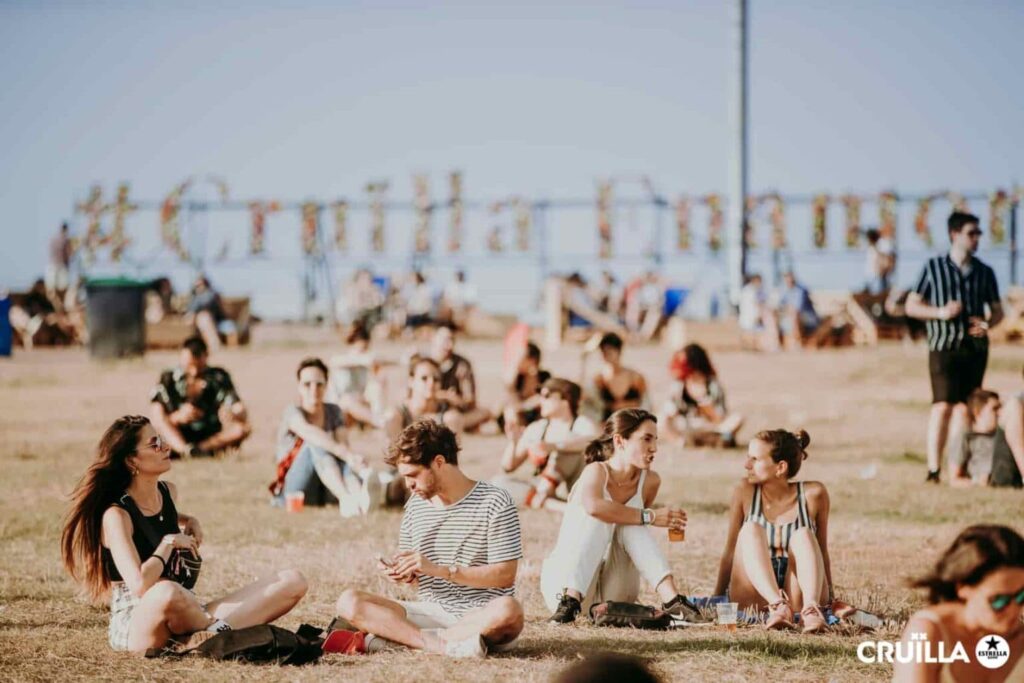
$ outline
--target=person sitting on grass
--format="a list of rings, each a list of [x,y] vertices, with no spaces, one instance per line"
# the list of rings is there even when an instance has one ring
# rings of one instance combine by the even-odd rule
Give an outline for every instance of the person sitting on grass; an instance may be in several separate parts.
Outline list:
[[[276,456],[277,474],[271,490],[276,502],[282,504],[289,494],[303,492],[304,505],[320,506],[337,503],[342,517],[351,517],[370,512],[382,503],[381,482],[364,457],[351,451],[345,433],[343,412],[337,404],[323,402],[329,370],[319,358],[306,358],[300,362],[297,372],[299,402],[285,408],[281,419]]]
[[[605,423],[602,435],[587,446],[585,451],[586,467],[570,494],[556,544],[541,568],[540,587],[545,602],[554,612],[550,619],[552,623],[568,624],[592,604],[607,600],[635,602],[639,592],[641,576],[655,589],[665,610],[682,622],[701,623],[708,621],[678,590],[665,555],[647,527],[653,526],[682,532],[686,525],[686,512],[676,507],[652,509],[662,480],[651,468],[657,449],[657,421],[653,414],[637,408],[616,411]]]
[[[473,369],[470,361],[454,352],[455,342],[455,331],[452,325],[441,325],[436,328],[431,343],[431,356],[440,368],[440,378],[439,397],[462,415],[462,428],[467,431],[473,431],[493,417],[490,411],[477,405],[477,395]]]
[[[439,397],[441,378],[440,369],[436,361],[428,357],[413,356],[409,363],[409,372],[407,390],[407,398],[396,408],[389,409],[385,414],[384,422],[386,435],[389,441],[393,440],[408,426],[421,419],[432,419],[444,424],[457,433],[461,433],[463,425],[463,415],[456,410],[449,407],[447,403]]]
[[[413,495],[407,502],[399,533],[398,554],[379,558],[379,569],[385,578],[396,585],[411,584],[417,588],[417,601],[398,601],[354,589],[346,589],[337,600],[337,614],[352,627],[330,633],[324,650],[359,654],[381,650],[390,643],[455,657],[485,657],[488,650],[507,650],[523,630],[523,609],[514,596],[518,565],[523,556],[519,520],[513,500],[503,488],[470,479],[459,469],[457,436],[450,429],[431,420],[421,420],[407,427],[391,444],[387,461],[397,468]]]
[[[346,338],[347,351],[330,359],[331,377],[327,395],[330,401],[339,405],[351,422],[356,424],[379,428],[383,423],[383,407],[382,402],[387,393],[387,389],[380,372],[381,364],[370,349],[370,333],[360,322],[353,325]]]
[[[967,398],[968,429],[955,434],[950,441],[948,452],[951,475],[950,484],[957,487],[984,486],[1021,488],[1022,484],[1019,470],[1005,432],[999,424],[1001,405],[999,395],[994,392],[979,388],[974,390]],[[1021,427],[1006,425],[1011,429]]]
[[[540,348],[534,342],[528,342],[524,348],[520,359],[513,368],[515,372],[506,378],[505,384],[506,396],[504,402],[496,412],[498,426],[508,437],[515,428],[520,431],[524,427],[540,418],[541,389],[545,382],[551,377],[551,373],[540,367],[542,354]]]
[[[494,481],[510,491],[515,499],[525,506],[538,508],[546,506],[560,509],[560,502],[553,497],[560,484],[564,482],[567,492],[572,489],[584,468],[583,450],[597,434],[598,428],[588,417],[578,415],[581,391],[577,384],[565,379],[551,378],[546,381],[540,391],[540,417],[526,427],[514,430],[502,455],[501,466],[504,474]],[[533,466],[534,481],[530,483],[510,476],[528,461]]]
[[[705,350],[699,344],[689,344],[674,355],[670,363],[670,371],[676,380],[671,389],[672,399],[666,403],[659,419],[668,436],[681,438],[692,445],[707,445],[734,447],[737,433],[743,423],[743,415],[727,412],[724,390]]]
[[[180,352],[180,367],[163,372],[151,396],[151,419],[154,427],[176,455],[181,457],[214,455],[231,448],[238,448],[251,433],[246,410],[226,370],[208,365],[208,349],[202,338],[196,336],[185,341]]]
[[[779,293],[778,326],[786,347],[790,349],[800,349],[819,327],[821,322],[807,289],[797,281],[794,273],[790,270],[783,274],[783,287]]]
[[[832,577],[828,546],[829,494],[821,482],[791,482],[799,472],[810,438],[806,431],[795,433],[779,429],[759,431],[749,443],[745,479],[734,488],[730,505],[728,538],[721,558],[715,591],[716,595],[726,594],[743,609],[769,609],[766,627],[774,630],[794,628],[794,609],[800,613],[804,633],[816,633],[829,629],[821,607],[832,603]]]
[[[965,659],[946,663],[921,659],[894,663],[893,681],[900,683],[943,683],[959,681],[982,681],[996,683],[1024,681],[1024,551],[1024,540],[1018,532],[1005,526],[976,525],[964,529],[942,555],[929,573],[911,583],[913,587],[927,590],[929,606],[912,615],[905,628],[902,639],[903,646],[910,650],[922,635],[927,639],[934,657],[938,651],[951,658],[960,646]],[[994,635],[1003,638],[1007,645],[1008,658],[997,668],[987,668],[975,655],[975,645]],[[999,644],[993,640],[991,648]]]
[[[598,347],[602,357],[603,365],[594,380],[594,388],[602,405],[602,419],[607,420],[613,412],[626,408],[641,408],[647,401],[647,387],[645,377],[637,371],[622,365],[621,360],[623,348],[623,340],[617,333],[605,333],[601,338]]]
[[[222,335],[226,340],[229,346],[237,346],[239,334],[237,326],[233,320],[227,316],[219,293],[213,289],[208,278],[201,274],[196,280],[193,287],[191,300],[188,305],[184,317],[184,321],[194,323],[196,329],[208,346],[216,351],[220,348]]]
[[[65,522],[61,540],[62,564],[95,601],[110,593],[109,643],[112,649],[142,653],[151,648],[161,648],[171,640],[202,630],[214,632],[268,623],[288,613],[306,593],[307,583],[301,572],[289,569],[274,572],[224,597],[205,603],[181,583],[188,579],[203,540],[203,531],[197,519],[176,510],[177,488],[160,478],[172,468],[169,449],[144,416],[125,416],[115,421],[100,439],[96,457],[72,494],[72,505]]]

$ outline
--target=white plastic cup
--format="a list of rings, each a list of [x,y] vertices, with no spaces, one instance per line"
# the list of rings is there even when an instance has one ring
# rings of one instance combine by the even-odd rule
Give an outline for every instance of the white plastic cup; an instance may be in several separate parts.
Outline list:
[[[717,616],[717,624],[725,628],[730,631],[736,630],[737,625],[738,607],[738,603],[732,602],[727,602],[723,603],[718,603],[715,605]]]

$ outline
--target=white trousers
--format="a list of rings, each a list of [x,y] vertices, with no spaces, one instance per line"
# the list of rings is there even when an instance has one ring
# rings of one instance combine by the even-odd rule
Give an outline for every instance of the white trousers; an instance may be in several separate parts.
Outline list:
[[[608,600],[635,602],[639,593],[641,577],[653,588],[671,574],[667,559],[652,534],[651,529],[637,525],[617,525],[601,521],[588,514],[577,504],[569,504],[555,549],[542,565],[541,578],[541,592],[549,609],[554,610],[558,605],[560,595],[567,589],[578,591],[583,597],[582,601],[585,614],[591,604]]]

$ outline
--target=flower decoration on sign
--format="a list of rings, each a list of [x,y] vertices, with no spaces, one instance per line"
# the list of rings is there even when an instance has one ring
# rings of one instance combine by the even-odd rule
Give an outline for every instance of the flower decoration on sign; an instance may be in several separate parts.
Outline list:
[[[813,243],[816,248],[821,249],[827,247],[827,212],[830,199],[829,195],[824,193],[819,193],[812,198],[812,229]]]
[[[183,181],[173,188],[170,193],[166,196],[161,204],[160,220],[161,230],[161,238],[164,245],[178,256],[182,261],[189,261],[189,255],[182,242],[179,220],[182,198],[193,182],[190,178]]]
[[[513,223],[515,228],[516,244],[517,249],[521,252],[528,252],[530,248],[530,237],[532,222],[532,205],[525,199],[519,196],[512,198],[511,203],[513,214]]]
[[[501,221],[501,215],[507,204],[503,201],[496,201],[491,203],[488,210],[493,224],[487,235],[487,249],[493,253],[499,253],[503,252],[505,248],[502,236],[503,228]]]
[[[251,222],[250,229],[249,252],[252,256],[262,254],[265,250],[265,239],[266,219],[268,215],[280,211],[281,207],[280,203],[275,201],[266,202],[254,201],[248,204]]]
[[[597,183],[597,198],[596,203],[599,246],[599,257],[603,259],[611,258],[613,250],[613,229],[611,215],[614,184],[612,180],[602,180]]]
[[[772,247],[777,250],[781,249],[785,249],[788,243],[787,237],[784,200],[778,192],[773,192],[762,197],[762,201],[766,201],[770,203],[770,212],[769,216],[772,229]]]
[[[745,205],[745,213],[743,217],[743,237],[745,245],[749,248],[757,248],[756,224],[759,220],[758,214],[763,202],[765,198],[755,195],[751,195],[746,198]]]
[[[702,197],[702,203],[709,208],[708,247],[713,251],[718,251],[722,246],[722,233],[724,225],[724,214],[722,198],[720,194],[712,193]]]
[[[914,230],[916,235],[929,247],[934,243],[929,224],[929,216],[932,204],[934,200],[942,196],[941,194],[929,194],[918,199],[917,202],[914,220]]]
[[[969,207],[965,198],[962,194],[954,191],[948,191],[943,194],[950,204],[953,211],[964,212],[969,212]]]
[[[677,200],[675,204],[676,237],[677,249],[681,251],[688,251],[691,246],[690,215],[691,211],[691,199],[685,195],[681,195]]]
[[[849,248],[855,247],[859,244],[861,235],[861,213],[862,201],[861,197],[851,194],[841,196],[840,201],[844,209],[845,223],[845,236],[846,246]]]
[[[449,175],[449,198],[450,218],[448,248],[449,253],[458,252],[461,248],[463,236],[463,229],[464,211],[462,199],[462,173],[457,171],[452,171]]]
[[[129,195],[130,189],[128,183],[121,183],[118,187],[115,203],[108,208],[113,214],[113,225],[110,233],[106,240],[111,246],[111,261],[119,262],[125,250],[130,243],[125,227],[127,216],[138,209],[137,205],[133,204],[129,201]]]
[[[219,199],[221,203],[225,203],[229,201],[230,197],[229,187],[226,180],[223,177],[215,175],[208,175],[205,179],[215,187]]]
[[[349,204],[343,200],[339,200],[332,204],[334,223],[334,245],[335,249],[341,252],[346,252],[348,248],[347,233],[347,224]]]
[[[1008,192],[1001,189],[997,189],[991,194],[989,199],[990,209],[990,228],[991,240],[993,244],[1002,244],[1006,238],[1006,216],[1007,210],[1010,204],[1010,196]]]
[[[318,239],[320,207],[316,202],[308,201],[301,205],[302,228],[301,231],[302,247],[304,254],[311,255],[318,253]]]
[[[880,193],[879,198],[879,231],[882,237],[894,239],[896,234],[897,224],[898,195],[894,191],[888,190]]]
[[[428,253],[430,249],[430,220],[432,209],[429,193],[429,177],[425,174],[417,174],[413,176],[414,198],[414,205],[416,216],[416,225],[414,231],[414,252],[421,254]]]
[[[104,237],[101,224],[102,215],[107,208],[103,201],[102,194],[102,187],[98,184],[92,185],[86,200],[76,205],[76,210],[86,217],[86,228],[84,237],[81,244],[87,262],[91,263],[94,259],[96,249],[103,243]]]
[[[368,183],[365,188],[370,197],[371,237],[371,248],[376,253],[383,253],[385,249],[385,215],[384,198],[389,185],[387,181],[378,181]]]

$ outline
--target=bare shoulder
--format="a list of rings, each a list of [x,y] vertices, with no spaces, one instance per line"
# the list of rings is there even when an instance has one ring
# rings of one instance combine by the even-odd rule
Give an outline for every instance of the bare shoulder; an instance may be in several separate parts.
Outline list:
[[[116,505],[112,505],[106,509],[103,515],[102,522],[104,526],[111,524],[117,526],[124,524],[131,528],[131,518],[129,514],[125,509]]]
[[[827,500],[829,496],[827,489],[822,482],[814,481],[803,482],[805,494],[809,500],[817,500],[815,501]]]
[[[580,478],[585,478],[591,482],[598,480],[604,481],[605,475],[605,469],[601,462],[593,462],[585,466]]]
[[[167,481],[162,482],[166,485],[171,496],[172,500],[176,502],[178,498],[178,490],[176,486],[173,482]]]
[[[645,482],[645,486],[649,487],[660,486],[661,481],[662,481],[660,476],[655,470],[649,470]]]
[[[912,615],[908,621],[903,634],[923,634],[927,636],[928,640],[934,642],[942,639],[943,626],[939,625],[948,621],[941,612],[934,607],[924,610],[920,610]]]
[[[111,534],[122,534],[130,537],[133,530],[133,525],[129,513],[124,509],[116,505],[112,505],[106,509],[103,515],[101,525],[102,533],[102,537],[101,541],[103,546],[109,547],[109,538]]]

